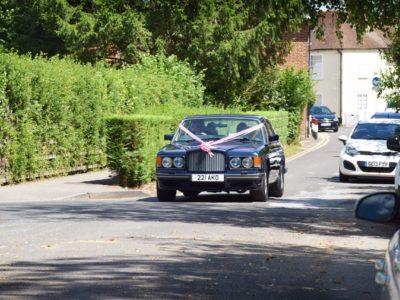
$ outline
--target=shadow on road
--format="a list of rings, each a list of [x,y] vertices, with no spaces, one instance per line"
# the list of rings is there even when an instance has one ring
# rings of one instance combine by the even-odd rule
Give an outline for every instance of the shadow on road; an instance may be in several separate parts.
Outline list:
[[[311,234],[334,236],[341,236],[364,235],[382,237],[388,237],[393,233],[394,227],[374,224],[356,220],[353,215],[353,208],[356,197],[352,200],[311,198],[297,199],[284,198],[280,199],[270,199],[267,203],[248,202],[248,195],[222,195],[202,195],[193,198],[179,197],[177,202],[159,202],[153,197],[146,198],[136,201],[121,200],[117,201],[75,201],[60,203],[59,202],[6,204],[0,206],[0,213],[14,216],[16,218],[34,219],[58,222],[63,220],[80,221],[87,221],[114,220],[139,222],[143,221],[158,222],[204,223],[226,225],[247,228],[277,228],[295,232]]]
[[[374,189],[376,184],[384,185],[382,187],[382,188],[391,189],[393,190],[394,179],[379,179],[359,178],[351,178],[350,177],[349,182],[340,182],[339,177],[340,176],[333,176],[329,177],[310,177],[313,178],[318,179],[325,180],[329,182],[336,182],[342,184],[350,184],[354,185],[358,184],[363,185],[374,185]],[[379,188],[381,187],[377,186],[375,187]]]
[[[164,249],[174,251],[169,257],[164,257],[145,255],[86,257],[44,260],[40,261],[17,261],[9,265],[0,265],[4,279],[0,282],[0,293],[4,298],[55,299],[234,299],[379,299],[379,287],[374,284],[373,266],[368,259],[380,257],[381,253],[329,247],[325,248],[261,245],[242,243],[216,243],[196,241],[185,241],[167,240],[160,246]]]

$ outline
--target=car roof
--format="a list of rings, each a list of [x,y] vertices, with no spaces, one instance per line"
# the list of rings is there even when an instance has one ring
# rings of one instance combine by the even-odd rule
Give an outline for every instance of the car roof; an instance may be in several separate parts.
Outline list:
[[[315,107],[313,108],[318,107],[328,107],[325,105],[314,105],[310,108],[312,108]]]
[[[233,118],[231,119],[239,118],[244,119],[242,118],[249,119],[256,119],[261,121],[267,118],[257,115],[236,114],[209,114],[207,115],[193,115],[185,117],[185,121],[187,119],[193,119],[212,118]]]
[[[371,119],[359,121],[357,124],[400,124],[400,119],[389,119],[391,118],[385,119],[381,119],[377,118],[379,119]]]
[[[400,118],[400,113],[392,112],[376,112],[376,114],[375,112],[371,118]]]

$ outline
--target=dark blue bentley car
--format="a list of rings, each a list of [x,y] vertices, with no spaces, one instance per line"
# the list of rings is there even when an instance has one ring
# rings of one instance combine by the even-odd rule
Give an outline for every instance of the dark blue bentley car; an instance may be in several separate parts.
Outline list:
[[[164,139],[172,141],[160,150],[157,155],[156,169],[157,187],[157,196],[160,201],[171,201],[175,199],[177,189],[187,196],[196,196],[201,192],[242,192],[250,191],[251,198],[255,201],[266,201],[269,195],[277,197],[282,197],[284,190],[285,156],[282,145],[270,122],[265,118],[260,116],[240,115],[203,115],[199,116],[190,116],[183,120],[175,134],[166,134]]]

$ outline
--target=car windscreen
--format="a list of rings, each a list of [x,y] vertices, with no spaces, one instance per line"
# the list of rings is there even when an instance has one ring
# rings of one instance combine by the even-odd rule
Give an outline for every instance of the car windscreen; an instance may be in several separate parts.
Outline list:
[[[217,118],[198,118],[188,119],[183,122],[183,126],[204,141],[215,140],[219,139],[257,125],[260,123],[258,120],[242,118]],[[262,142],[263,138],[261,129],[257,129],[256,131],[243,135],[237,137],[236,140]],[[174,137],[173,142],[194,142],[193,138],[179,128]]]
[[[380,123],[382,124],[374,123],[362,123],[357,125],[351,137],[352,139],[356,139],[379,140],[387,140],[391,136],[398,134],[400,134],[400,124]]]
[[[324,106],[315,106],[311,108],[310,111],[311,114],[332,114],[331,110],[328,107]]]

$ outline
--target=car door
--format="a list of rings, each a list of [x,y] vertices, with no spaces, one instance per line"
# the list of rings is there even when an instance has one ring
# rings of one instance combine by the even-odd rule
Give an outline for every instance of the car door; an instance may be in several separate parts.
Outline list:
[[[283,162],[282,163],[283,155],[283,151],[282,146],[279,140],[275,140],[276,134],[271,124],[268,120],[264,121],[265,128],[267,135],[267,142],[269,150],[268,156],[270,163],[270,182],[274,182],[278,178],[280,169]]]

